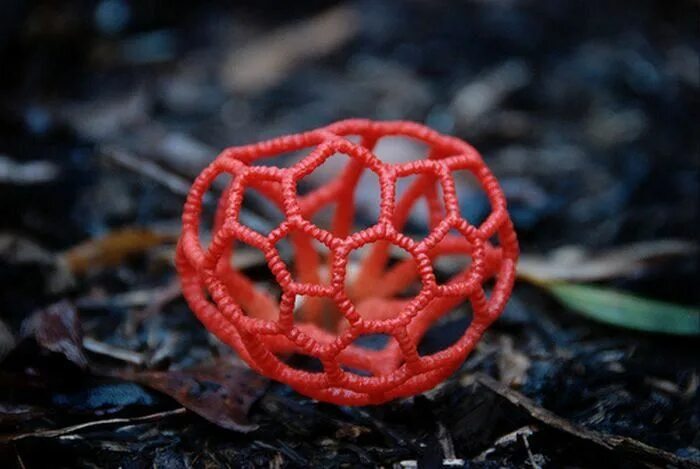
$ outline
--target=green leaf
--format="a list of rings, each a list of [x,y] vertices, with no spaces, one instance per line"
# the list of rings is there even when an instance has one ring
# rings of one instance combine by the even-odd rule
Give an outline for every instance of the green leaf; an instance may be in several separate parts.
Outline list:
[[[547,290],[561,302],[570,308],[590,318],[606,323],[631,329],[653,332],[681,335],[700,335],[700,311],[693,308],[654,300],[625,293],[610,289],[587,285],[574,284],[563,282],[554,282],[550,283],[538,282],[539,285]]]

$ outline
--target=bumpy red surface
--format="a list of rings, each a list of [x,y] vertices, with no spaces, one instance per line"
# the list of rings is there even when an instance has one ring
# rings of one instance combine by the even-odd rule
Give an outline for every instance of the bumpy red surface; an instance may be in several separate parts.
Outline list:
[[[175,259],[184,294],[192,310],[209,330],[234,349],[254,369],[313,398],[342,405],[376,404],[430,389],[450,375],[465,359],[486,329],[501,313],[513,287],[519,247],[501,188],[476,150],[464,141],[440,134],[417,123],[345,120],[320,129],[224,150],[195,180],[184,208],[182,234]],[[446,349],[426,356],[418,352],[418,345],[429,328],[459,306],[471,310],[472,321],[462,336]],[[468,170],[478,180],[491,205],[491,214],[478,226],[474,226],[460,214],[454,172]],[[244,243],[263,252],[282,294],[279,301],[235,268],[236,243]],[[245,189],[251,189],[271,200],[286,218],[268,234],[259,233],[239,220]],[[379,215],[377,223],[354,233],[355,189],[364,171],[376,174],[380,188]],[[393,164],[381,161],[373,152],[378,139],[402,136],[428,145],[425,159]],[[211,242],[204,248],[199,234],[203,199],[218,176],[229,174],[232,178],[219,201]],[[335,154],[347,155],[347,165],[325,184],[300,196],[296,184]],[[430,233],[420,240],[401,233],[415,204],[421,199],[427,202]],[[437,280],[432,264],[439,256],[468,256],[471,260],[463,270],[443,283]],[[266,158],[309,149],[308,155],[288,168],[261,165]],[[316,372],[295,368],[284,361],[295,353],[317,358],[323,369]],[[321,229],[310,220],[327,206],[335,209],[329,230]],[[364,347],[359,337],[378,334],[390,337],[380,350]],[[350,253],[370,244],[354,275],[348,272]],[[293,265],[284,262],[277,246],[287,237],[294,251]],[[400,262],[390,262],[392,244],[410,254]],[[400,197],[396,195],[397,182],[406,177],[412,180]],[[494,282],[488,295],[483,286],[485,282]],[[410,295],[405,292],[412,285],[419,285]],[[322,258],[319,247],[330,253]]]

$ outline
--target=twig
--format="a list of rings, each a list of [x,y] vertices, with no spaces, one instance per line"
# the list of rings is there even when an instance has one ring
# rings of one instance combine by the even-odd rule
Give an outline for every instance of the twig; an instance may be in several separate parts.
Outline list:
[[[541,466],[536,462],[533,454],[531,450],[527,436],[527,434],[523,433],[519,435],[518,436],[522,441],[526,449],[528,455],[528,459],[533,469],[541,469]]]
[[[478,455],[474,460],[476,462],[483,462],[487,460],[487,458],[499,448],[505,448],[510,446],[517,442],[519,437],[524,436],[529,436],[535,433],[538,429],[531,425],[526,425],[528,426],[521,427],[511,432],[500,437],[493,442],[491,446]]]
[[[442,422],[438,422],[437,425],[438,429],[437,434],[438,443],[439,442],[442,449],[443,453],[445,459],[456,459],[456,455],[452,438],[449,432]]]
[[[278,446],[264,442],[260,440],[255,440],[252,444],[260,448],[271,450],[281,453],[288,457],[291,461],[303,467],[308,467],[309,461],[299,454],[290,447],[278,439],[275,442]]]
[[[146,362],[145,357],[141,354],[130,350],[122,349],[86,336],[83,340],[83,348],[91,352],[109,357],[136,365],[141,366]]]
[[[104,425],[123,424],[129,424],[159,420],[170,416],[179,415],[186,413],[188,409],[181,407],[172,410],[150,414],[138,417],[128,418],[117,418],[88,422],[58,429],[48,430],[41,430],[33,432],[10,435],[4,435],[0,436],[0,442],[17,441],[28,438],[36,437],[37,438],[51,438],[63,436],[79,431]]]
[[[188,193],[190,185],[186,179],[168,171],[159,165],[147,159],[139,158],[135,155],[125,150],[110,146],[105,146],[101,148],[101,153],[114,162],[127,169],[147,177],[163,185],[177,195],[186,196]]]
[[[128,308],[142,308],[148,306],[158,294],[162,291],[162,287],[158,287],[149,289],[133,290],[129,291],[104,298],[95,298],[91,296],[80,297],[76,302],[76,306],[80,309],[85,309]]]
[[[21,469],[26,469],[26,465],[25,465],[17,448],[14,448],[17,461],[18,464]]]

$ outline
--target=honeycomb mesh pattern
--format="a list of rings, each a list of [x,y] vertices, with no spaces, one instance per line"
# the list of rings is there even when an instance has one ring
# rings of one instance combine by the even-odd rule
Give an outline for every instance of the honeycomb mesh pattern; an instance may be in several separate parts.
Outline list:
[[[445,379],[463,362],[488,326],[501,314],[514,283],[518,243],[500,186],[473,146],[410,121],[383,122],[355,119],[338,122],[320,129],[224,150],[195,180],[183,209],[183,231],[177,247],[176,264],[187,303],[207,329],[233,348],[255,371],[286,384],[308,397],[343,405],[376,404],[426,391]],[[446,349],[422,356],[418,346],[424,335],[438,320],[466,301],[472,310],[472,322],[460,338]],[[478,227],[473,225],[460,214],[454,171],[469,170],[487,196],[492,211]],[[239,218],[245,190],[249,188],[261,194],[282,211],[285,219],[267,235],[245,225]],[[234,266],[237,242],[261,250],[282,293],[279,300],[255,284]],[[380,199],[377,223],[354,233],[355,191],[361,176],[369,170],[379,178]],[[387,137],[403,137],[426,144],[429,150],[424,159],[400,163],[382,162],[373,152],[378,140]],[[214,181],[221,175],[232,177],[219,199],[209,245],[203,246],[200,236],[202,204]],[[326,183],[303,195],[298,193],[297,184],[335,154],[346,155],[348,164]],[[425,199],[430,233],[419,241],[401,233],[417,200]],[[444,283],[437,281],[433,264],[437,256],[468,255],[470,264]],[[288,168],[259,165],[268,158],[309,149],[309,154]],[[313,357],[323,366],[318,372],[295,368],[284,360],[295,354]],[[334,206],[331,227],[326,231],[310,221],[321,209]],[[389,338],[381,349],[368,348],[355,342],[363,336],[380,334]],[[287,237],[295,255],[293,265],[285,263],[276,245]],[[350,253],[367,245],[355,275],[348,274]],[[392,245],[410,254],[390,266]],[[396,194],[396,182],[403,177],[413,179],[399,198]],[[413,283],[420,289],[408,299],[397,294]],[[324,260],[318,251],[322,244],[329,253]],[[489,295],[483,286],[486,281],[494,281]],[[306,299],[299,308],[299,297]]]

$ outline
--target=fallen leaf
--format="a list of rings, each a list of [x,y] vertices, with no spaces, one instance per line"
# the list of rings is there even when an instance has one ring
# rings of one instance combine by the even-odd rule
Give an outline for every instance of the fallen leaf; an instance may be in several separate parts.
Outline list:
[[[249,432],[257,429],[257,425],[248,422],[248,412],[251,406],[264,392],[269,381],[265,378],[242,366],[231,364],[228,360],[220,359],[211,365],[183,370],[176,370],[161,372],[122,372],[119,376],[139,383],[169,395],[186,408],[220,427],[241,432]]]
[[[518,263],[518,276],[523,279],[534,282],[565,281],[572,281],[581,282],[617,278],[635,273],[644,267],[649,262],[663,258],[675,256],[689,256],[698,252],[698,244],[693,242],[680,240],[660,240],[620,246],[604,252],[593,254],[578,246],[568,246],[560,248],[545,256],[523,254]]]
[[[681,335],[700,335],[700,313],[698,309],[650,299],[633,295],[610,289],[595,286],[574,284],[562,282],[554,282],[539,284],[561,302],[573,310],[585,316],[605,323],[636,330]]]
[[[33,337],[39,346],[52,352],[62,354],[71,362],[83,369],[87,367],[88,362],[82,347],[82,330],[76,309],[70,302],[64,300],[37,312],[24,321],[21,328],[21,336],[26,337]]]
[[[278,83],[294,68],[307,60],[325,56],[338,49],[356,35],[359,29],[359,19],[356,11],[346,6],[339,6],[308,19],[264,34],[262,38],[232,52],[225,62],[222,71],[222,79],[224,86],[233,91],[242,92],[253,92],[262,90]]]
[[[127,257],[140,253],[165,242],[174,241],[175,236],[171,234],[158,233],[148,229],[126,228],[109,233],[103,237],[86,241],[65,251],[61,256],[66,262],[72,273],[77,274],[83,274],[91,269],[108,267],[118,265]]]

